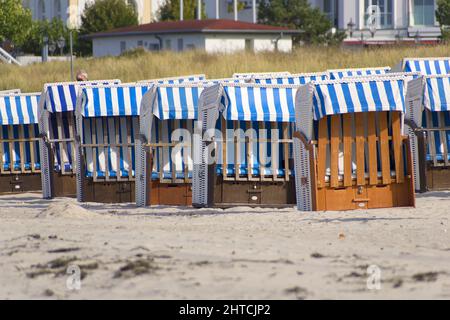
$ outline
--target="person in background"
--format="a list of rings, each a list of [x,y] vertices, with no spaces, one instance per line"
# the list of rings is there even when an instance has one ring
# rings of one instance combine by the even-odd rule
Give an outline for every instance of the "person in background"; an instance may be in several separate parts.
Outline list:
[[[88,81],[88,75],[86,71],[82,69],[78,71],[77,72],[76,77],[76,81]]]

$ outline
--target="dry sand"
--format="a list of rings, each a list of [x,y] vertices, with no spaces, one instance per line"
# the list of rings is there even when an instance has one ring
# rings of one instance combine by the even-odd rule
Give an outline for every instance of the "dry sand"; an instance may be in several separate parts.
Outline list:
[[[162,208],[141,209],[130,205],[77,204],[74,199],[41,200],[38,194],[0,196],[0,299],[28,298],[93,299],[99,298],[176,299],[335,299],[343,298],[372,299],[431,298],[450,299],[450,192],[436,192],[418,196],[416,209],[406,208],[364,211],[304,213],[291,209],[282,210],[238,208],[226,210],[197,210],[190,208]],[[66,269],[69,264],[79,265],[82,273],[81,290],[69,291],[66,286]],[[381,271],[381,290],[367,289],[368,265],[377,265]]]

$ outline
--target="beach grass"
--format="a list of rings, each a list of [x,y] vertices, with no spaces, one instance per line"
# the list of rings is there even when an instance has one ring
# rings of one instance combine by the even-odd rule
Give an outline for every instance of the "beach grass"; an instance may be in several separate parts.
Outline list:
[[[190,51],[181,53],[167,52],[131,52],[119,57],[93,58],[77,58],[74,63],[74,70],[85,69],[88,73],[90,79],[119,79],[126,82],[164,77],[194,74],[205,74],[209,78],[222,78],[229,77],[236,72],[263,72],[288,71],[292,73],[323,71],[327,69],[387,66],[395,67],[404,57],[441,57],[450,55],[450,45],[401,46],[394,46],[371,48],[361,48],[347,49],[331,47],[302,47],[295,50],[291,53],[275,53],[267,52],[255,54],[248,52],[243,52],[232,54],[209,54],[198,51]],[[48,62],[21,67],[12,65],[0,64],[0,90],[19,88],[24,92],[42,91],[43,83],[70,81],[70,67],[68,62]]]

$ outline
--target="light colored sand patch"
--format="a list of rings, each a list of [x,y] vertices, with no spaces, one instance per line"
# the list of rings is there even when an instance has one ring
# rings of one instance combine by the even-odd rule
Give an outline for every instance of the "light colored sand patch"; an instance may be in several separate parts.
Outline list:
[[[165,207],[139,208],[131,204],[111,205],[90,203],[78,204],[75,199],[44,200],[35,194],[0,197],[0,298],[97,299],[101,298],[170,299],[330,299],[346,298],[367,299],[450,299],[450,192],[435,192],[417,196],[417,208],[402,208],[337,212],[299,212],[292,208],[282,210],[240,207],[224,210]],[[66,269],[71,263],[80,267],[83,276],[81,291],[68,291]],[[367,267],[375,265],[381,270],[381,290],[369,290],[367,286]]]
[[[69,202],[63,201],[54,202],[49,204],[47,208],[38,213],[36,217],[41,218],[57,218],[78,219],[91,219],[97,217],[98,215],[97,213],[90,211],[76,204]]]

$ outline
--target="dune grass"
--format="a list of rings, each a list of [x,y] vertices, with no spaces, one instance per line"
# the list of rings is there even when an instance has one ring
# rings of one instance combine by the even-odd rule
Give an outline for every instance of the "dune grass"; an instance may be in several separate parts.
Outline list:
[[[220,78],[229,77],[236,72],[290,71],[292,73],[321,71],[334,68],[393,66],[397,65],[403,57],[438,57],[450,55],[450,45],[436,45],[434,46],[404,46],[362,49],[362,48],[351,49],[316,47],[306,47],[300,48],[289,54],[267,52],[256,54],[245,52],[227,55],[213,55],[195,51],[180,53],[167,52],[151,53],[130,53],[120,57],[95,58],[82,58],[74,60],[75,70],[84,69],[88,72],[90,79],[119,79],[126,82],[163,77],[204,73],[209,78]],[[51,82],[70,81],[69,62],[51,62],[43,64],[36,64],[24,67],[0,64],[0,90],[19,88],[24,92],[41,91],[44,83]]]

